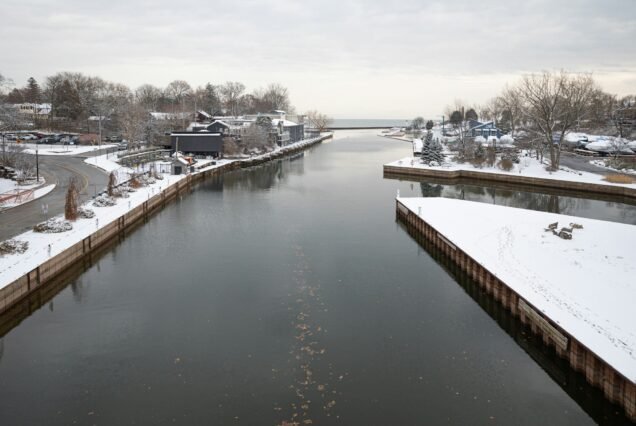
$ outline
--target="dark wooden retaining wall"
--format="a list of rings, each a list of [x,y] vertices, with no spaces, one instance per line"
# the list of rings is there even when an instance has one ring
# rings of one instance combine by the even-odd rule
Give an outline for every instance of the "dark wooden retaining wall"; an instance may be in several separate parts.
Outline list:
[[[302,151],[310,146],[332,137],[332,135],[326,135],[309,144],[296,147],[289,147],[261,158],[238,161],[209,170],[192,174],[157,193],[146,201],[101,228],[92,234],[51,258],[23,276],[0,290],[0,314],[6,311],[30,294],[49,284],[56,277],[78,262],[116,237],[123,234],[143,219],[147,219],[151,214],[161,209],[178,195],[182,193],[191,191],[193,184],[209,177],[229,171],[261,164],[268,161]]]
[[[627,417],[632,421],[636,421],[636,384],[621,374],[555,323],[543,314],[485,268],[404,205],[396,201],[397,218],[405,224],[409,230],[421,236],[453,261],[459,268],[467,273],[489,295],[523,323],[529,326],[533,333],[540,337],[546,346],[553,347],[558,356],[568,361],[571,368],[584,374],[589,384],[602,390],[605,398],[623,408]]]
[[[510,174],[506,174],[461,170],[439,170],[420,168],[384,165],[383,169],[385,174],[397,176],[414,177],[425,177],[441,179],[457,179],[461,178],[475,180],[500,182],[504,182],[510,184],[531,185],[537,187],[596,194],[609,195],[636,200],[636,189],[621,186],[579,182],[563,181]]]

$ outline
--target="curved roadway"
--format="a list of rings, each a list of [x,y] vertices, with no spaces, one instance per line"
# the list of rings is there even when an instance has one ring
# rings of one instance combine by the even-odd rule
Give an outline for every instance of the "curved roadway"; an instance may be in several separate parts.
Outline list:
[[[46,195],[35,200],[0,212],[0,241],[10,238],[32,228],[36,224],[50,217],[63,213],[67,186],[71,177],[76,177],[80,187],[80,197],[83,202],[103,189],[107,184],[107,174],[98,168],[89,165],[84,162],[85,156],[81,157],[59,156],[39,156],[40,174],[45,177],[48,184],[56,183],[55,189]],[[48,204],[48,212],[45,216],[42,208],[42,204]]]

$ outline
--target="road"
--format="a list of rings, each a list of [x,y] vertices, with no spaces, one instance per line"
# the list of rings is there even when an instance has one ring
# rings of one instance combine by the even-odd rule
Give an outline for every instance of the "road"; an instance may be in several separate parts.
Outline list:
[[[609,173],[615,173],[607,169],[593,165],[589,163],[589,162],[596,157],[590,157],[582,156],[567,152],[561,152],[560,165],[566,167],[576,170],[581,171],[589,172],[598,174],[605,175]]]
[[[76,177],[80,187],[80,197],[83,202],[107,186],[107,174],[97,168],[84,163],[86,155],[81,157],[57,156],[39,156],[40,172],[46,179],[48,184],[55,183],[57,187],[48,194],[43,197],[16,207],[0,212],[0,241],[13,237],[31,228],[36,224],[50,217],[63,213],[68,182],[71,177]],[[44,214],[42,210],[42,204],[48,204],[48,214]],[[95,152],[90,155],[96,155],[99,153]]]

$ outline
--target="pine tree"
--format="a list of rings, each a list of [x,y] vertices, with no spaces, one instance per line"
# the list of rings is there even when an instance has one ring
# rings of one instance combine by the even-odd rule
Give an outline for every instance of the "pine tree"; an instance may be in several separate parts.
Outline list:
[[[437,165],[441,165],[443,163],[444,155],[442,152],[442,147],[440,143],[435,141],[432,142],[431,155],[431,163],[435,162]]]
[[[427,131],[425,140],[423,144],[421,158],[422,163],[429,165],[433,160],[433,136],[432,131]]]
[[[32,77],[30,77],[27,82],[27,85],[24,90],[24,97],[26,102],[33,103],[41,103],[42,93],[40,87],[36,80]]]

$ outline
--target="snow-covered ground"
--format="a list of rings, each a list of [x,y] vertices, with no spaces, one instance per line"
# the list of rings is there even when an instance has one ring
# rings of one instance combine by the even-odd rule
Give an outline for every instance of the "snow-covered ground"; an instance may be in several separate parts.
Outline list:
[[[632,381],[636,382],[636,311],[633,306],[636,299],[636,261],[632,253],[636,240],[636,226],[520,209],[474,202],[442,198],[398,198],[401,203],[424,220],[578,340]],[[574,223],[582,225],[584,229],[573,229],[573,240],[564,240],[544,230],[552,222],[559,222],[559,228]]]
[[[597,159],[589,161],[590,164],[607,169],[608,170],[614,171],[619,173],[636,174],[636,163],[633,163],[633,168],[617,169],[607,163],[611,160],[603,159]]]
[[[186,175],[165,175],[164,179],[131,193],[129,198],[116,198],[117,202],[115,206],[107,207],[92,207],[92,200],[83,206],[94,211],[96,215],[93,219],[79,219],[73,223],[73,229],[67,232],[48,234],[29,231],[13,238],[17,240],[29,242],[29,249],[22,255],[7,255],[0,258],[0,288],[4,287],[59,253],[96,231],[147,200],[153,195],[170,185],[186,177]],[[48,244],[51,244],[51,255],[48,254]]]
[[[25,148],[25,152],[29,154],[35,154],[37,145],[38,155],[65,156],[63,155],[69,156],[87,153],[101,149],[112,148],[116,146],[112,144],[105,144],[97,146],[87,145],[40,145],[24,143],[19,145]]]
[[[564,181],[578,182],[627,187],[636,189],[636,184],[616,184],[604,181],[602,175],[586,172],[573,170],[565,167],[560,167],[557,172],[551,172],[546,170],[546,164],[542,164],[535,158],[527,156],[521,156],[519,164],[514,164],[512,169],[509,171],[502,170],[496,166],[490,167],[486,166],[478,168],[469,163],[458,163],[453,161],[447,153],[444,164],[440,166],[430,166],[422,163],[419,158],[407,157],[385,165],[390,166],[408,168],[437,170],[444,171],[458,171],[462,170],[466,171],[486,173],[493,173],[505,175],[512,175]]]

